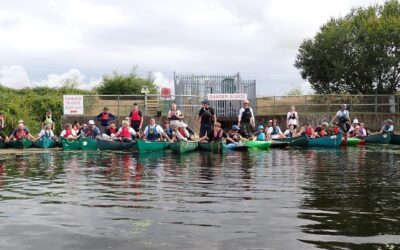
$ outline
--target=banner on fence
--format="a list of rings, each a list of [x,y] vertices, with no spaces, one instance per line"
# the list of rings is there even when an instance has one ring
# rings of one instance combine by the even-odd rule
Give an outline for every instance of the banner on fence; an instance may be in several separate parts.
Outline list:
[[[63,98],[64,111],[64,115],[82,115],[84,114],[83,101],[83,96],[81,95],[64,95]]]
[[[210,101],[217,100],[243,100],[247,99],[247,94],[245,93],[238,93],[234,94],[230,93],[221,93],[219,94],[208,94],[208,100],[212,100]]]

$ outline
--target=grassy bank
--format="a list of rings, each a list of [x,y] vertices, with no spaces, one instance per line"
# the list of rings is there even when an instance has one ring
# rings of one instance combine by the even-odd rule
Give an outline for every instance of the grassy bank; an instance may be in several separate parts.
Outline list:
[[[50,109],[53,113],[53,119],[56,123],[56,130],[59,134],[61,117],[63,110],[63,95],[74,94],[94,94],[90,91],[88,91],[65,87],[59,88],[40,87],[32,88],[26,88],[19,90],[8,88],[0,85],[0,112],[2,112],[6,119],[5,130],[7,134],[10,134],[17,124],[18,120],[22,119],[28,127],[33,135],[37,135],[40,130],[41,126],[46,110]]]

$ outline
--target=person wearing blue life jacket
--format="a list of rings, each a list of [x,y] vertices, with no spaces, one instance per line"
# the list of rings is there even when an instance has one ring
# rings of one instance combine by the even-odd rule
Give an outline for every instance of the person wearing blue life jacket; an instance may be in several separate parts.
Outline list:
[[[263,125],[259,125],[258,127],[258,131],[254,134],[253,140],[260,141],[264,141],[266,138],[265,132],[264,129],[265,129]]]
[[[174,134],[174,130],[171,128],[170,123],[167,119],[165,122],[164,120],[164,125],[163,129],[166,134],[167,134],[168,138],[172,140],[175,136]]]
[[[290,124],[288,128],[285,130],[284,135],[287,137],[285,138],[290,138],[294,137],[297,133],[297,129],[296,131],[295,126],[294,124]]]
[[[384,124],[381,130],[380,129],[380,133],[393,133],[394,131],[393,121],[391,119],[387,119]]]
[[[156,118],[150,118],[148,127],[146,126],[143,132],[143,138],[147,140],[154,141],[165,139],[166,140],[172,142],[172,141],[165,132],[162,127],[156,124],[155,119]]]
[[[93,120],[89,120],[87,128],[83,131],[83,137],[86,138],[93,140],[94,140],[100,137],[101,135],[100,129],[97,127],[96,126],[94,121]]]
[[[284,133],[283,133],[278,125],[278,123],[277,119],[273,119],[272,126],[269,127],[267,133],[267,139],[278,139],[285,138],[285,137]]]

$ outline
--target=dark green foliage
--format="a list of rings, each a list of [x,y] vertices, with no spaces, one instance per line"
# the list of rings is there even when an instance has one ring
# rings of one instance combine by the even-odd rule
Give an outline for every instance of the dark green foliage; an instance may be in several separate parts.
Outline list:
[[[5,127],[6,134],[10,134],[17,124],[18,120],[22,119],[28,127],[33,135],[36,135],[40,130],[43,118],[47,110],[50,109],[53,114],[53,119],[56,123],[56,129],[58,133],[61,125],[60,123],[63,112],[63,95],[72,94],[92,94],[92,92],[64,87],[60,88],[36,87],[38,88],[26,88],[19,90],[8,88],[0,85],[0,112],[3,112],[6,118],[6,129]]]
[[[354,94],[394,94],[398,89],[400,82],[400,2],[396,0],[389,0],[382,6],[377,5],[366,8],[353,9],[345,18],[333,18],[321,28],[314,38],[305,40],[300,46],[295,65],[300,71],[303,78],[309,81],[313,89],[319,94],[343,93]]]
[[[130,73],[126,74],[122,74],[117,72],[111,73],[113,74],[103,76],[103,80],[101,85],[97,88],[97,92],[101,95],[136,95],[141,94],[141,90],[143,86],[147,86],[151,94],[157,93],[156,87],[154,83],[154,78],[153,80],[151,73],[146,79],[141,77],[137,75],[134,68]]]

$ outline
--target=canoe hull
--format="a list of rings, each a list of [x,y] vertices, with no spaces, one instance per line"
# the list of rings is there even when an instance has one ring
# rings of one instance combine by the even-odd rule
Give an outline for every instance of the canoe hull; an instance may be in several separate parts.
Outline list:
[[[227,149],[237,151],[247,151],[249,147],[247,145],[240,143],[237,144],[233,143],[229,143],[231,144],[227,144],[226,147]]]
[[[30,140],[24,139],[19,139],[21,140],[11,141],[9,143],[10,147],[15,148],[21,149],[30,148],[33,144],[34,143]]]
[[[246,145],[250,148],[265,149],[269,149],[272,143],[271,141],[246,141],[242,143]]]
[[[136,144],[136,142],[135,141],[129,142],[113,141],[98,139],[97,142],[97,148],[100,150],[130,150],[134,148]]]
[[[170,144],[170,146],[172,151],[176,153],[181,154],[188,152],[195,151],[198,147],[198,142],[190,141],[180,141]]]
[[[215,142],[199,143],[199,148],[202,150],[211,152],[216,153],[222,153],[226,152],[227,148],[225,143],[221,141],[219,142]]]
[[[389,144],[391,140],[391,138],[390,134],[374,134],[376,135],[371,135],[364,137],[365,143],[370,144]]]
[[[347,140],[345,140],[343,139],[341,143],[341,146],[355,146],[361,144],[362,144],[362,140],[358,138],[347,138]]]
[[[62,139],[62,146],[64,150],[80,150],[81,148],[81,144],[80,140],[72,140]]]
[[[339,147],[342,141],[342,134],[337,134],[339,135],[335,135],[326,137],[313,138],[309,138],[309,146],[312,147],[326,147],[328,148]]]
[[[155,151],[161,151],[166,149],[169,148],[170,144],[170,142],[156,141],[141,140],[137,140],[137,145],[139,153]]]
[[[89,139],[81,139],[80,141],[81,145],[81,149],[84,150],[96,150],[98,149],[97,144],[97,140]]]
[[[7,145],[5,141],[4,140],[0,140],[0,149],[8,147],[7,146]]]
[[[289,146],[303,147],[307,147],[309,144],[309,140],[307,136],[301,136],[299,137],[295,137],[279,139],[274,139],[274,141],[287,142],[291,145]]]
[[[391,138],[390,143],[393,144],[400,145],[400,135],[396,134],[391,134]]]
[[[43,137],[45,138],[41,138],[41,139],[34,142],[34,146],[38,147],[39,148],[52,148],[54,147],[59,143],[49,138]]]

